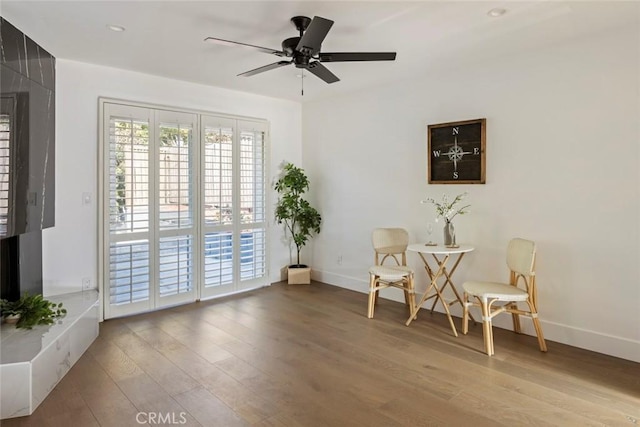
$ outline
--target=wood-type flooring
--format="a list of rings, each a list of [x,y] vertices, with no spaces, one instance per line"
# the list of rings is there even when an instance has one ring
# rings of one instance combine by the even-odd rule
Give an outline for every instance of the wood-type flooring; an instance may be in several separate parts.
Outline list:
[[[100,323],[100,336],[31,416],[1,421],[2,427],[21,426],[54,427],[169,425],[217,427],[378,426],[633,426],[640,424],[640,364],[548,341],[548,353],[540,353],[535,337],[495,328],[495,356],[489,357],[482,352],[482,325],[470,323],[470,334],[453,337],[445,315],[421,310],[417,320],[406,328],[407,311],[402,304],[380,298],[374,319],[366,319],[367,295],[320,283],[290,286],[280,283],[248,293]]]

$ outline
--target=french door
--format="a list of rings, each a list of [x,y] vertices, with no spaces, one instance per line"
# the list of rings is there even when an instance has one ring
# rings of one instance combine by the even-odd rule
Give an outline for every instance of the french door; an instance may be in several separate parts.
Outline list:
[[[203,298],[226,294],[239,290],[250,289],[264,285],[266,277],[266,221],[265,216],[266,202],[265,138],[266,130],[265,123],[208,116],[202,116],[201,131],[204,143],[200,166],[204,172],[202,194],[203,234],[202,258],[204,274],[201,293]]]
[[[102,113],[101,240],[101,273],[103,288],[105,318],[133,314],[267,285],[265,200],[266,195],[265,140],[267,125],[264,121],[251,121],[119,104],[101,100]]]

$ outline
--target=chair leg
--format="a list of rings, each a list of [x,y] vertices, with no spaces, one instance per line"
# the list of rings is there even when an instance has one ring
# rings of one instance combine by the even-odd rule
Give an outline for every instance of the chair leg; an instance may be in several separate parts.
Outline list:
[[[404,291],[405,305],[410,306],[410,298],[408,289],[404,289]]]
[[[462,333],[466,335],[468,332],[468,318],[469,314],[468,305],[468,294],[464,291],[463,298],[463,307],[462,328]]]
[[[368,302],[368,311],[367,316],[369,319],[373,318],[374,313],[375,301],[377,294],[376,287],[377,281],[376,276],[372,274],[371,276],[370,274],[370,288]]]
[[[408,281],[407,285],[409,289],[409,312],[410,316],[411,314],[415,308],[416,304],[415,295],[415,286],[414,279],[413,275],[409,275]],[[417,311],[416,309],[416,313],[413,319],[417,319]]]
[[[490,355],[494,355],[495,354],[494,343],[493,331],[492,324],[492,320],[490,317],[489,322],[489,326],[488,330],[489,334],[489,340],[488,340],[490,347]],[[488,311],[490,314],[490,307]]]
[[[489,306],[488,302],[486,298],[482,298],[480,301],[481,303],[483,322],[483,329],[484,347],[485,351],[489,356],[493,355],[493,346],[492,327]]]
[[[531,311],[531,315],[536,333],[541,351],[543,352],[547,352],[546,342],[545,341],[540,323],[538,318],[538,314],[534,305],[529,301],[527,301]]]
[[[512,313],[513,328],[515,333],[521,333],[521,329],[520,318],[519,314],[515,313]],[[511,304],[512,307],[517,309],[517,304]]]

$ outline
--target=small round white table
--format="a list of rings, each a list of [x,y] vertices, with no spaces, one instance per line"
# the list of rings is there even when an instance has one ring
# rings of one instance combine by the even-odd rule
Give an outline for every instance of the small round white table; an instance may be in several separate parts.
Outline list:
[[[475,247],[468,245],[460,245],[456,247],[451,247],[440,245],[427,245],[423,243],[416,243],[408,246],[406,250],[418,253],[424,264],[425,269],[430,279],[430,283],[425,292],[416,306],[412,308],[411,314],[406,323],[407,327],[416,317],[418,311],[424,302],[430,299],[434,299],[431,309],[432,312],[436,303],[440,301],[448,317],[454,336],[458,336],[449,308],[452,304],[459,303],[463,306],[463,302],[453,283],[451,278],[459,264],[465,253],[473,251]],[[445,301],[442,293],[448,284],[455,295],[455,299],[450,302]],[[452,255],[457,255],[453,266],[448,272],[446,265]],[[437,264],[437,268],[432,268],[429,264],[427,258],[430,254]],[[437,282],[440,277],[444,277],[445,281],[440,289]],[[432,288],[435,292],[430,295]]]

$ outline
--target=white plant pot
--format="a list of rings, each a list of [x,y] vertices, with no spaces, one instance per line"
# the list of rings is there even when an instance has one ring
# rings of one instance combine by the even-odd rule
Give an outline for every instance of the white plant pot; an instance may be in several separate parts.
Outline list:
[[[18,314],[16,315],[11,315],[7,316],[4,318],[4,322],[8,324],[15,324],[19,321],[20,317],[20,315]]]

